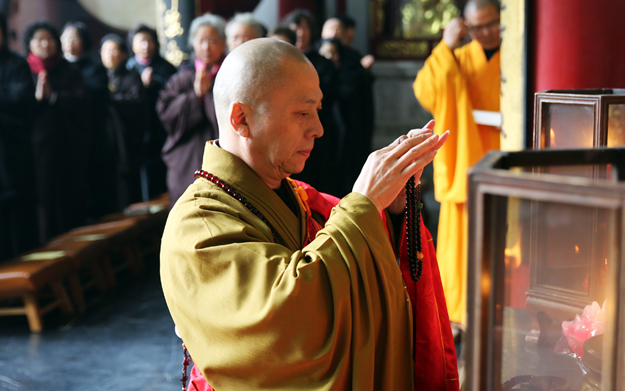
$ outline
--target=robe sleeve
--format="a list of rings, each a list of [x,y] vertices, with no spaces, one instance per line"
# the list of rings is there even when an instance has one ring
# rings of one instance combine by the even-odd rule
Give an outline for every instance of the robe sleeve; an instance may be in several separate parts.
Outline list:
[[[431,113],[436,121],[434,132],[440,135],[447,130],[451,131],[445,146],[439,150],[434,160],[434,172],[435,196],[438,202],[450,202],[461,203],[466,201],[467,195],[467,169],[484,154],[477,127],[473,119],[472,108],[467,82],[455,55],[442,41],[434,49],[419,72],[413,85],[416,97],[424,108]],[[455,51],[467,51],[470,44]]]
[[[353,193],[344,198],[334,209],[325,227],[310,244],[300,251],[293,252],[281,245],[272,243],[261,220],[222,190],[209,190],[205,193],[193,192],[193,198],[178,203],[170,213],[164,235],[161,256],[161,277],[166,300],[175,323],[196,365],[215,389],[266,389],[279,390],[312,389],[342,390],[347,389],[369,390],[388,389],[407,390],[413,387],[411,316],[410,306],[401,275],[377,210],[365,196]]]
[[[459,381],[455,345],[452,333],[435,250],[431,236],[425,225],[421,221],[421,232],[423,256],[423,272],[420,280],[416,283],[411,279],[405,236],[405,228],[401,232],[400,257],[401,267],[410,297],[415,317],[414,325],[415,345],[415,384],[420,384],[419,391],[457,391],[459,387]]]
[[[420,103],[426,110],[434,115],[441,107],[444,103],[446,90],[449,86],[449,80],[457,79],[460,75],[460,71],[459,66],[452,50],[442,41],[433,49],[431,54],[427,59],[423,67],[418,73],[413,86],[415,95]]]
[[[170,78],[168,83],[161,91],[156,105],[156,109],[158,116],[162,123],[164,128],[168,134],[169,138],[176,141],[182,139],[185,134],[191,131],[206,120],[206,116],[204,112],[202,100],[198,99],[193,87],[194,74],[187,70],[182,70]]]

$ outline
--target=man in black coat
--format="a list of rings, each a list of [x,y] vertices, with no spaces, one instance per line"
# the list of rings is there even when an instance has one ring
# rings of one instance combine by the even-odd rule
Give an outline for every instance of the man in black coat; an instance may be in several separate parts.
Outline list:
[[[33,205],[35,201],[32,197],[33,192],[30,186],[33,174],[31,138],[32,132],[32,111],[34,103],[35,90],[29,67],[25,59],[8,49],[7,21],[0,13],[0,261],[8,258],[37,245],[37,225]]]

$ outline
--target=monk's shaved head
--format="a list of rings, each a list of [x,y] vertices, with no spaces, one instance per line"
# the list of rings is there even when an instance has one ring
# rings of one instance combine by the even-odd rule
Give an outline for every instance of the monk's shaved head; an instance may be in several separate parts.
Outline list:
[[[474,11],[483,9],[490,6],[494,7],[498,14],[500,13],[500,4],[498,0],[469,0],[466,4],[464,10],[464,14],[466,18],[468,13]]]
[[[273,38],[259,38],[244,43],[231,52],[224,61],[216,77],[214,88],[214,99],[218,121],[227,120],[230,105],[234,102],[239,102],[260,110],[268,103],[273,92],[284,87],[285,77],[285,64],[292,61],[313,66],[308,60],[297,48],[290,44]]]
[[[242,160],[273,189],[280,188],[282,180],[293,174],[301,172],[313,148],[315,139],[324,135],[318,114],[323,96],[320,87],[317,71],[304,55],[294,45],[272,38],[259,38],[242,43],[226,57],[216,77],[213,92],[219,128],[219,146]]]

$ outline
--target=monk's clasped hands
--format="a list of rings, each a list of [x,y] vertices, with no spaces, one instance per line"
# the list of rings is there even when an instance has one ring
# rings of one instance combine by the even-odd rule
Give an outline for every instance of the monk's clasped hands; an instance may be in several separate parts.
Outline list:
[[[432,161],[449,136],[449,130],[440,135],[432,133],[435,121],[431,120],[423,129],[413,129],[406,135],[401,136],[388,146],[370,154],[360,174],[353,187],[353,191],[364,195],[369,198],[379,211],[383,210],[397,199],[409,178],[413,176],[418,181],[425,166]]]

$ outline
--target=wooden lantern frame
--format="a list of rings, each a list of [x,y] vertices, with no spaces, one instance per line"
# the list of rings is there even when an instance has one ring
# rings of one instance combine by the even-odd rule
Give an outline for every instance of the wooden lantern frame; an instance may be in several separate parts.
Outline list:
[[[603,147],[607,146],[608,138],[608,112],[610,104],[625,104],[625,89],[578,89],[576,90],[549,90],[536,93],[534,101],[534,130],[532,142],[532,149],[542,149],[550,147],[550,133],[545,128],[546,123],[545,119],[548,114],[548,106],[552,104],[557,104],[592,107],[594,113],[593,126],[593,143],[592,147]]]
[[[612,304],[608,309],[606,316],[603,356],[603,390],[610,391],[625,389],[625,372],[617,370],[625,366],[625,266],[625,185],[625,148],[599,148],[574,150],[547,150],[512,152],[492,151],[469,171],[469,204],[468,314],[466,370],[467,378],[465,389],[469,391],[493,391],[502,390],[503,312],[506,234],[508,198],[518,198],[531,201],[552,202],[575,206],[595,207],[610,211],[612,231],[608,232],[610,250],[615,259],[608,264],[606,297]],[[617,181],[519,171],[512,168],[523,168],[531,171],[534,167],[563,166],[568,165],[611,165],[617,174]]]

